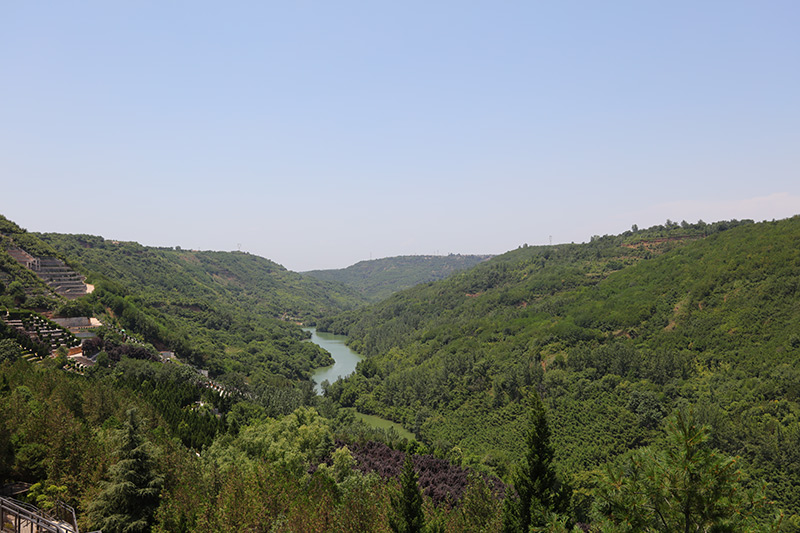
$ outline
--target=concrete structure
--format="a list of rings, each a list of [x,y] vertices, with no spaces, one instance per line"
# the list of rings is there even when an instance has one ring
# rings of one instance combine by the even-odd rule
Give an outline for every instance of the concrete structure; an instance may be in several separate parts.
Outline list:
[[[96,362],[82,355],[69,355],[68,358],[69,360],[74,362],[75,365],[78,369],[83,370],[95,366]]]
[[[60,260],[56,258],[41,258],[39,268],[35,272],[40,278],[58,294],[67,298],[77,298],[87,294],[86,285],[82,276],[67,266]]]
[[[39,270],[40,266],[40,260],[37,258],[29,254],[24,250],[20,248],[8,248],[7,251],[17,262],[29,269],[35,271]]]
[[[84,282],[84,277],[70,268],[59,259],[51,257],[36,258],[21,248],[11,246],[7,251],[17,262],[34,272],[40,278],[55,292],[63,297],[73,299],[87,294],[87,286]]]
[[[71,317],[69,318],[52,318],[51,320],[57,324],[67,329],[73,333],[103,326],[101,321],[93,317]]]
[[[79,329],[91,327],[90,321],[88,317],[73,317],[69,318],[52,318],[51,320],[61,326],[70,330],[75,329]]]

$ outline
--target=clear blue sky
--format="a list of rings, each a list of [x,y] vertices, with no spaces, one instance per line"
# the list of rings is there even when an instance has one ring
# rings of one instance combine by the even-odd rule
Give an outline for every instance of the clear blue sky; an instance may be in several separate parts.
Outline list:
[[[675,220],[780,219],[800,212],[800,1],[448,2],[180,2],[1,2],[0,10],[0,212],[29,230],[94,234],[151,245],[223,250],[242,249],[276,261],[293,270],[344,267],[364,259],[407,254],[500,253],[523,244],[588,241],[590,237]]]

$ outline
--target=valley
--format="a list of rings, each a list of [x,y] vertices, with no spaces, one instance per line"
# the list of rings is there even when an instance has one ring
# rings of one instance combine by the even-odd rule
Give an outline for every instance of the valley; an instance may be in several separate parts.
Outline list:
[[[49,334],[47,346],[27,334],[0,329],[0,482],[30,482],[32,499],[44,506],[59,500],[75,508],[83,529],[105,524],[100,504],[116,478],[121,434],[145,443],[154,452],[148,466],[162,494],[149,503],[148,527],[154,531],[232,530],[244,524],[278,530],[386,531],[395,513],[404,456],[412,456],[423,493],[425,521],[445,531],[500,531],[509,519],[503,510],[525,488],[524,467],[537,449],[549,478],[550,517],[563,529],[609,528],[619,518],[604,505],[630,495],[610,492],[614,476],[629,472],[631,460],[648,461],[669,449],[682,425],[722,461],[735,457],[739,475],[719,482],[752,498],[752,514],[731,512],[743,526],[771,528],[777,512],[780,531],[800,531],[800,340],[800,217],[770,222],[673,223],[593,238],[588,243],[521,247],[492,258],[482,257],[440,279],[365,297],[364,285],[294,273],[266,259],[239,252],[199,252],[113,241],[90,235],[31,234],[3,218],[0,257],[0,308],[14,325],[75,317],[98,326],[83,336],[82,354],[97,364],[80,369],[69,365],[65,352],[81,343],[75,336]],[[33,273],[30,266],[39,257],[53,257],[95,290],[78,295],[58,293]],[[406,264],[417,277],[422,266],[439,271],[442,265],[400,257],[391,270]],[[42,356],[36,364],[23,357],[23,347]],[[731,510],[740,500],[725,497]]]

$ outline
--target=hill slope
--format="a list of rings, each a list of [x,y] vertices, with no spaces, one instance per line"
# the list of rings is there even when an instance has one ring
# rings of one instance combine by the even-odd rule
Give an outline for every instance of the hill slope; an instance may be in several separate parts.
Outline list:
[[[721,223],[714,226],[664,227],[594,239],[588,244],[521,248],[440,282],[402,292],[377,305],[324,322],[322,327],[351,335],[351,345],[370,357],[348,381],[332,386],[328,394],[341,403],[403,422],[426,440],[448,450],[459,448],[468,461],[500,469],[519,454],[524,398],[535,389],[542,393],[551,414],[558,459],[563,468],[581,480],[581,473],[599,467],[628,449],[650,442],[661,419],[677,406],[690,405],[713,429],[716,445],[731,455],[740,454],[751,475],[770,482],[771,496],[796,513],[800,508],[800,302],[800,217],[769,223]]]
[[[283,380],[283,385],[302,384],[310,390],[309,376],[312,368],[332,363],[329,355],[311,343],[301,342],[308,337],[294,322],[315,320],[318,316],[355,307],[364,303],[363,299],[344,285],[312,279],[289,271],[269,260],[244,253],[202,252],[146,247],[136,243],[109,241],[97,236],[29,233],[3,217],[0,221],[0,305],[10,308],[22,307],[63,316],[101,315],[105,324],[120,328],[159,349],[168,349],[239,388],[273,388]],[[94,293],[72,300],[61,298],[30,270],[9,256],[7,248],[22,249],[34,257],[56,257],[66,262],[96,286]]]
[[[49,234],[38,235],[42,241],[66,257],[98,287],[89,300],[99,303],[119,321],[121,326],[143,335],[149,342],[170,348],[217,374],[235,373],[253,374],[260,370],[294,379],[306,379],[312,366],[329,363],[314,346],[299,342],[306,336],[293,322],[305,321],[330,312],[355,307],[363,302],[355,292],[339,284],[308,279],[264,258],[240,252],[185,251],[177,249],[148,247],[130,242],[109,241],[97,236]]]
[[[107,278],[126,285],[155,290],[177,291],[189,298],[229,298],[248,306],[254,306],[266,315],[278,318],[292,317],[306,319],[363,304],[363,300],[352,290],[340,284],[309,279],[291,271],[265,258],[241,252],[217,252],[148,247],[132,242],[109,241],[97,236],[47,233],[37,235],[46,243],[63,255],[67,256],[80,268],[94,273],[98,279]]]
[[[400,256],[359,262],[344,269],[308,271],[303,274],[322,280],[337,281],[356,289],[364,298],[371,302],[377,302],[386,298],[392,294],[420,284],[443,279],[458,271],[465,270],[492,257],[488,255],[451,255],[445,256]]]
[[[23,249],[34,255],[42,257],[50,257],[58,255],[56,251],[11,221],[0,215],[0,307],[13,307],[24,304],[33,307],[48,309],[53,308],[63,301],[47,284],[31,270],[25,267],[12,256],[13,252]]]

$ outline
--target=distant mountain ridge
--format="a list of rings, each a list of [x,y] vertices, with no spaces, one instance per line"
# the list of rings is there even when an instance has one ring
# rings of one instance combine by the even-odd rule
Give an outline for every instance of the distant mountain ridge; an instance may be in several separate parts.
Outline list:
[[[381,301],[393,294],[420,284],[444,279],[457,272],[465,270],[491,258],[491,255],[473,255],[451,254],[446,256],[429,255],[413,256],[399,256],[359,262],[343,269],[315,270],[301,273],[321,280],[340,282],[354,289],[371,302]]]

